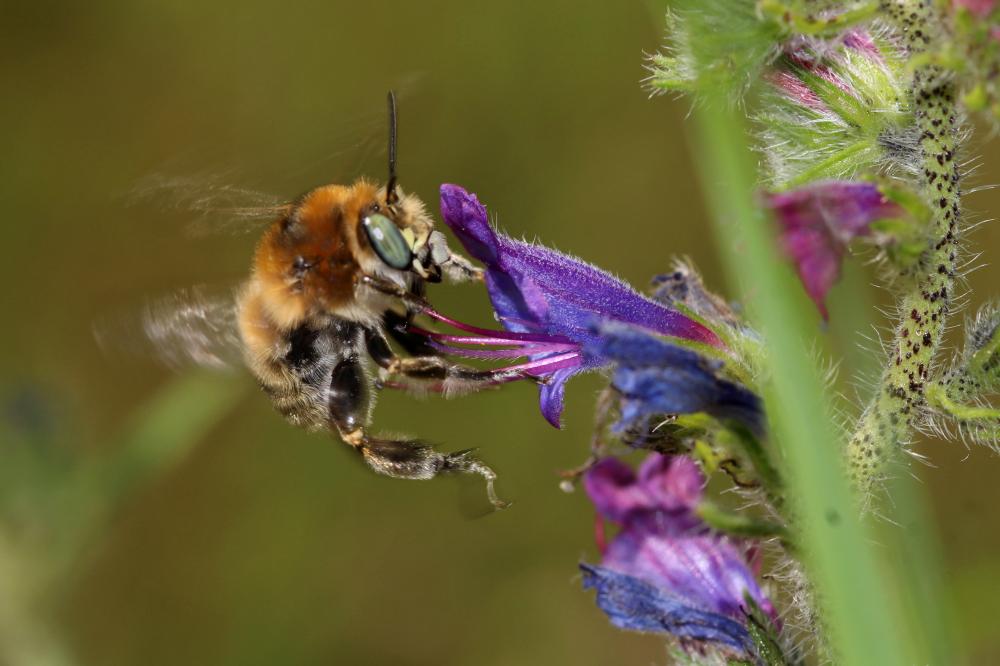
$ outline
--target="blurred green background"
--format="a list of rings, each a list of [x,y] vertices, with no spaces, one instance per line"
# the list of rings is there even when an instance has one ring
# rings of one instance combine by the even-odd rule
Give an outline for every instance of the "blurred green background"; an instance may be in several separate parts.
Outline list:
[[[686,103],[646,95],[642,61],[664,38],[659,3],[282,2],[102,1],[84,3],[41,1],[0,4],[0,64],[5,102],[0,109],[5,250],[0,285],[6,323],[0,334],[0,664],[647,664],[667,661],[659,639],[616,632],[580,588],[575,563],[597,557],[592,541],[592,511],[582,495],[561,493],[555,472],[585,459],[599,377],[570,383],[563,431],[554,430],[539,416],[534,388],[522,385],[450,401],[384,394],[376,411],[377,429],[419,435],[452,450],[475,445],[500,474],[499,491],[517,504],[509,511],[488,515],[478,479],[404,482],[375,477],[331,437],[306,434],[285,424],[245,374],[179,376],[133,353],[102,354],[93,340],[93,322],[140,309],[143,301],[192,284],[235,285],[245,274],[255,238],[252,234],[192,234],[192,223],[206,222],[163,197],[135,202],[135,190],[153,174],[246,187],[288,199],[317,184],[383,177],[384,94],[392,86],[401,91],[400,180],[435,210],[438,184],[455,181],[478,193],[505,229],[594,261],[641,287],[678,255],[691,256],[716,288],[723,282],[691,163]],[[948,582],[974,664],[999,660],[1000,531],[996,519],[1000,463],[990,451],[930,441],[920,447],[935,467],[915,466],[933,500]],[[816,327],[818,344],[845,358],[840,388],[853,400],[851,373],[873,357],[855,351],[872,322],[837,321],[837,300],[863,296],[884,304],[877,275],[858,261],[832,299],[833,325]],[[485,295],[472,286],[433,288],[438,309],[488,324]],[[972,186],[1000,180],[1000,150],[979,131]],[[996,288],[998,271],[988,266],[970,276],[971,310]],[[973,221],[1000,209],[1000,195],[985,190],[967,198]],[[971,239],[987,260],[1000,249],[1000,231],[986,224]],[[150,473],[144,463],[172,450],[175,463]]]

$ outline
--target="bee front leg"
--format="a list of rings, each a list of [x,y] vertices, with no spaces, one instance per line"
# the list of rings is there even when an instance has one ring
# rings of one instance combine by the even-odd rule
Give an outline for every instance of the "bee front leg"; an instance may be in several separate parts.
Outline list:
[[[475,266],[466,258],[459,254],[451,252],[447,245],[446,237],[439,231],[435,231],[430,234],[428,245],[430,257],[434,264],[440,267],[443,273],[453,282],[474,281],[483,281],[484,273],[482,269]]]
[[[421,296],[388,280],[370,275],[360,275],[356,280],[357,283],[368,287],[383,294],[397,298],[406,306],[409,311],[416,313],[423,312],[431,307],[429,303]]]

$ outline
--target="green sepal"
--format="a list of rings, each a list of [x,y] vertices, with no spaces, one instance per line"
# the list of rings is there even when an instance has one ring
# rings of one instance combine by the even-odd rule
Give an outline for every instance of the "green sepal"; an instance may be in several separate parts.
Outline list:
[[[769,188],[778,191],[795,188],[820,179],[852,179],[865,172],[881,172],[891,168],[912,168],[910,152],[898,148],[908,144],[913,133],[913,120],[903,72],[904,66],[892,46],[874,39],[880,55],[874,57],[832,39],[825,47],[804,45],[802,50],[817,67],[805,67],[792,56],[779,59],[774,70],[794,78],[815,96],[818,103],[811,103],[777,85],[768,86],[756,117],[760,142],[771,169]]]
[[[789,666],[795,662],[790,662],[784,654],[777,637],[777,628],[768,616],[748,593],[744,593],[744,602],[747,607],[746,627],[754,644],[759,662],[769,666]]]
[[[652,89],[659,91],[678,91],[692,94],[698,102],[721,90],[729,101],[735,103],[741,100],[752,83],[758,80],[760,72],[776,55],[782,32],[780,26],[759,16],[754,0],[678,0],[667,15],[668,45],[666,53],[654,55],[649,62],[651,75],[647,82]]]

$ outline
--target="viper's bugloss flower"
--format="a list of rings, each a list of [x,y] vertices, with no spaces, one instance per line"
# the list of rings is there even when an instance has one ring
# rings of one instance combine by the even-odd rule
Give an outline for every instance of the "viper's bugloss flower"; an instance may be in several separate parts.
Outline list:
[[[636,327],[607,322],[597,328],[598,335],[584,344],[584,361],[602,365],[612,362],[615,368],[611,383],[621,397],[621,429],[645,417],[660,414],[684,414],[704,412],[722,420],[735,420],[759,435],[763,429],[763,414],[760,399],[744,386],[719,376],[723,365],[721,361],[710,359],[694,351],[675,345]]]
[[[605,458],[588,471],[583,483],[601,518],[620,526],[620,531],[607,546],[600,566],[581,564],[584,587],[597,589],[597,603],[615,625],[623,629],[669,634],[704,647],[720,649],[736,658],[753,656],[753,643],[747,629],[748,597],[773,620],[775,609],[755,580],[748,554],[751,550],[709,529],[694,512],[701,499],[704,480],[695,463],[688,458],[650,454],[636,471],[614,458]]]
[[[842,258],[850,241],[857,237],[870,235],[872,222],[901,216],[904,212],[899,205],[889,200],[876,183],[843,181],[821,181],[794,190],[766,195],[766,202],[777,220],[782,246],[792,260],[807,292],[825,318],[829,319],[824,297],[839,276]]]
[[[559,427],[566,381],[576,373],[610,365],[610,359],[599,354],[584,354],[586,344],[600,344],[599,324],[616,321],[661,335],[681,338],[720,348],[724,346],[718,335],[703,323],[642,295],[614,276],[581,260],[535,244],[515,240],[497,232],[488,221],[486,209],[474,195],[455,185],[441,186],[441,209],[444,222],[452,229],[468,252],[485,265],[485,281],[494,310],[505,331],[491,331],[469,326],[434,313],[427,313],[474,336],[453,336],[423,331],[444,351],[465,357],[493,359],[528,357],[529,361],[510,368],[547,380],[540,387],[541,412],[552,425]],[[506,349],[481,349],[485,346],[502,346]],[[479,345],[479,350],[454,345]]]

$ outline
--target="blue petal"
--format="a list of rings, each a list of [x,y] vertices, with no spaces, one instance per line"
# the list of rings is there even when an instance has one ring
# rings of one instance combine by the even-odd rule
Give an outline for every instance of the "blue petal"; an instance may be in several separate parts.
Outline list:
[[[706,642],[732,649],[747,657],[754,655],[751,638],[747,630],[737,621],[724,616],[694,608],[665,594],[652,585],[634,577],[601,567],[580,563],[583,574],[583,584],[585,589],[595,588],[597,592],[596,604],[609,618],[612,624],[620,628],[634,631],[669,634],[681,638]]]
[[[607,323],[597,327],[592,343],[585,346],[585,355],[589,358],[599,358],[613,361],[620,365],[633,367],[676,368],[687,368],[699,372],[713,372],[721,368],[721,361],[710,360],[693,351],[668,342],[637,327],[611,323]]]
[[[563,410],[563,405],[565,386],[566,381],[581,369],[577,367],[560,369],[549,376],[547,383],[539,385],[540,409],[545,419],[556,428],[561,428],[561,414]]]
[[[489,266],[497,263],[497,251],[496,236],[489,223],[485,207],[475,197],[456,185],[445,184],[440,187],[440,205],[443,218],[469,253],[478,260]]]
[[[622,420],[627,423],[655,414],[683,414],[704,412],[723,420],[730,419],[739,422],[757,434],[763,432],[763,415],[759,398],[747,389],[737,384],[703,373],[671,368],[653,369],[635,369],[620,366],[614,374],[613,384],[623,395]]]
[[[540,291],[548,305],[549,312],[543,323],[548,333],[565,336],[583,342],[592,338],[591,323],[596,320],[625,322],[663,334],[695,340],[712,345],[721,345],[720,340],[714,332],[683,314],[641,295],[626,283],[591,264],[548,248],[498,235],[497,239],[500,263],[498,270],[521,279],[527,276]]]
[[[548,303],[543,293],[531,279],[516,274],[488,269],[486,275],[486,284],[493,308],[504,328],[511,331],[548,334],[552,333],[542,324],[548,318]]]
[[[622,425],[626,425],[646,416],[657,414],[681,414],[704,412],[719,418],[736,420],[758,434],[763,430],[763,414],[760,399],[742,385],[718,377],[721,363],[707,359],[695,352],[667,342],[640,329],[621,325],[605,325],[598,328],[598,337],[584,347],[586,363],[616,363],[613,384],[622,395]]]
[[[542,246],[515,240],[497,232],[490,226],[486,209],[475,196],[456,185],[445,184],[440,187],[442,219],[456,234],[467,251],[486,266],[488,290],[496,312],[505,327],[515,331],[533,331],[565,337],[581,342],[592,338],[591,323],[594,319],[626,322],[663,334],[695,340],[712,345],[721,346],[721,340],[712,330],[687,316],[639,293],[623,281],[584,261]]]

